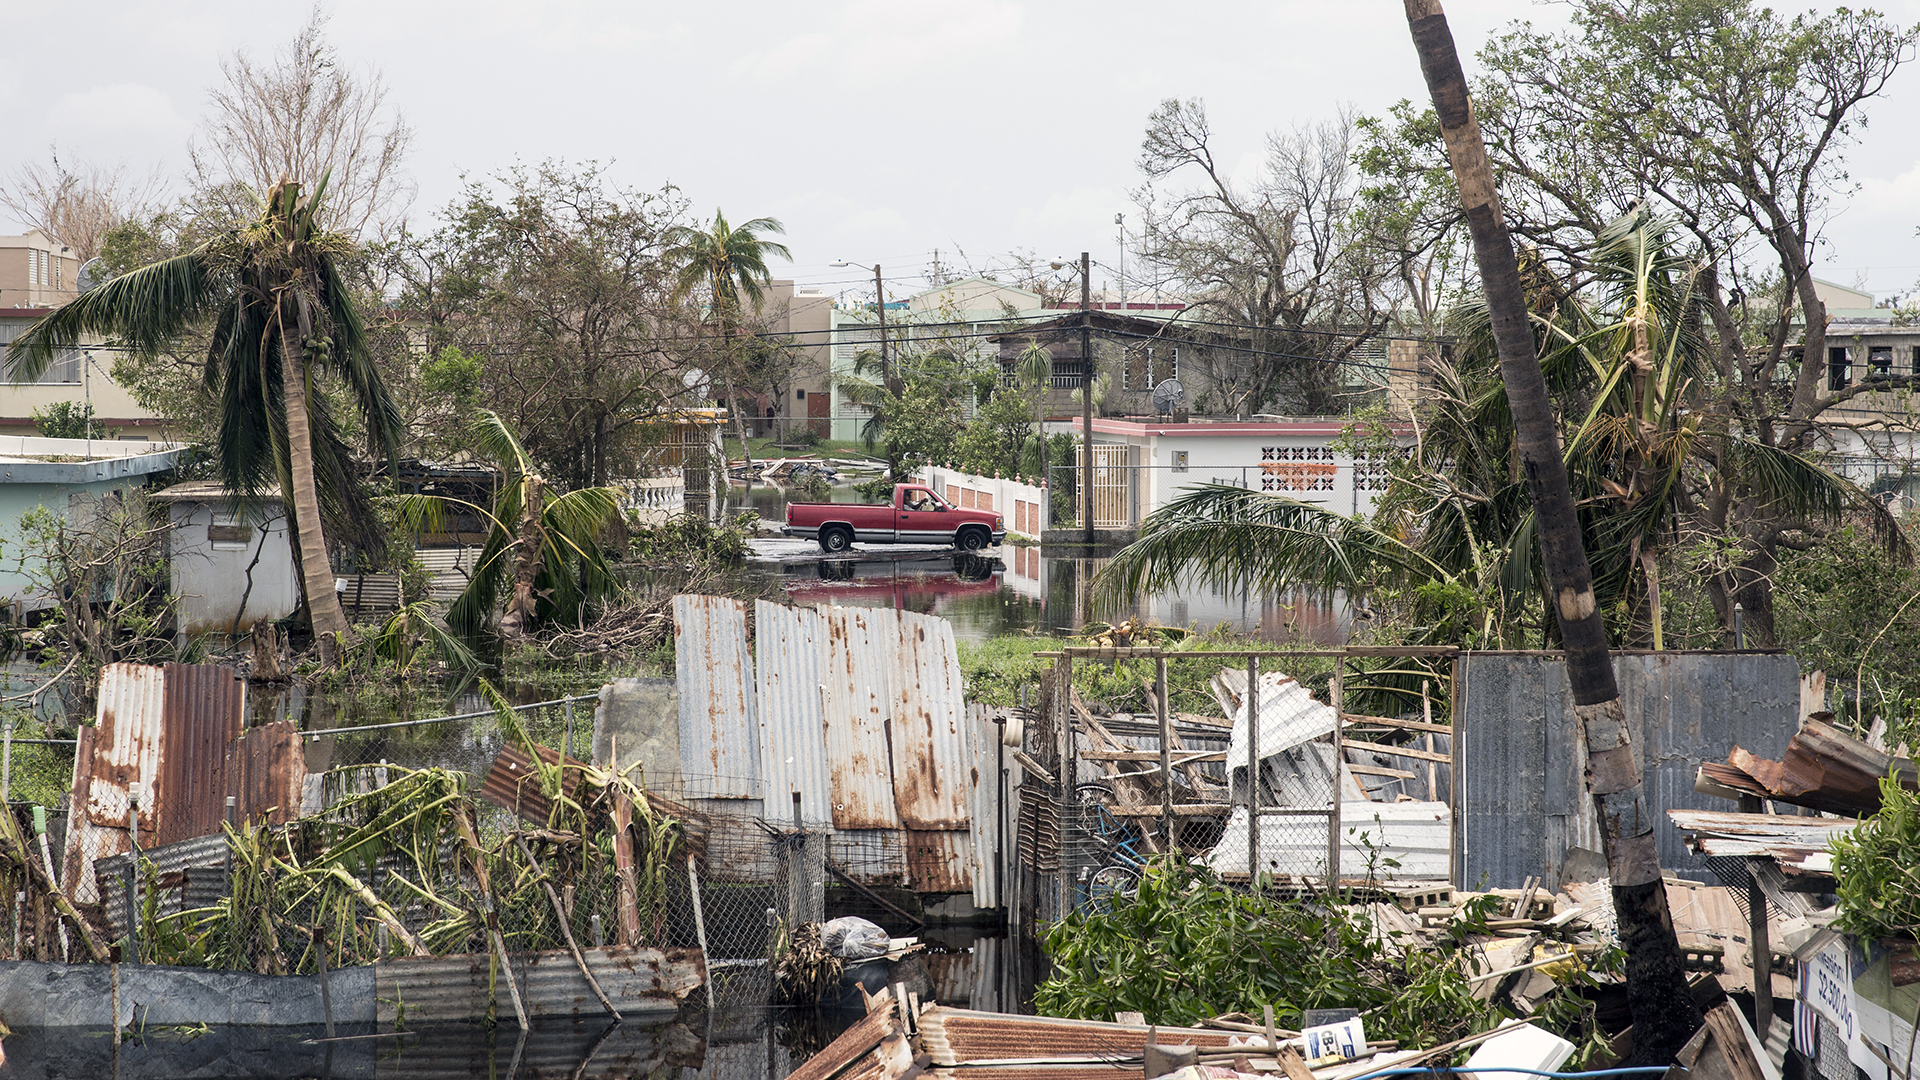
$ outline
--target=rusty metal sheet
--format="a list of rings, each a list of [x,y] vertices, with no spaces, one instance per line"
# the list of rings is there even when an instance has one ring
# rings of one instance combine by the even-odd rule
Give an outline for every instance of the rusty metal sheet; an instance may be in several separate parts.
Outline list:
[[[908,881],[914,891],[922,893],[969,893],[973,891],[974,872],[971,836],[952,830],[907,830],[905,841]]]
[[[118,662],[102,668],[95,725],[85,733],[74,766],[73,801],[66,846],[64,882],[77,902],[94,903],[100,898],[93,870],[97,859],[129,851],[129,784],[140,783],[143,792],[152,793],[158,776],[165,684],[164,668]],[[145,798],[139,816],[143,833],[152,833],[153,799]]]
[[[756,720],[752,661],[746,641],[746,608],[742,602],[724,597],[685,594],[674,597],[676,672],[679,695],[681,762],[688,793],[713,798],[760,798],[762,794],[758,724]]]
[[[170,664],[165,667],[161,738],[152,835],[143,830],[142,841],[162,845],[218,832],[224,819],[225,772],[229,745],[243,734],[247,685],[226,666]]]
[[[254,728],[235,741],[225,757],[224,794],[236,797],[236,820],[276,826],[287,824],[301,815],[307,773],[305,751],[296,722],[283,719]]]
[[[755,606],[757,702],[768,817],[782,824],[791,823],[791,795],[800,794],[803,821],[810,826],[830,825],[832,799],[822,715],[822,674],[826,645],[826,629],[819,611],[758,601]]]
[[[546,793],[532,760],[519,745],[509,742],[496,756],[483,781],[478,795],[529,822],[545,825],[550,821],[552,802]],[[584,764],[562,756],[558,750],[537,746],[541,761],[549,767],[566,763],[561,772],[562,791],[570,798],[577,800]]]
[[[823,613],[827,640],[826,660],[822,676],[822,718],[831,788],[833,825],[838,830],[900,829],[902,825],[894,794],[888,731],[891,670],[897,651],[899,615],[891,609],[829,608]]]
[[[442,957],[400,958],[373,965],[379,1024],[394,1024],[397,1008],[404,1008],[407,1022],[478,1020],[488,1016],[490,990],[499,996],[497,1013],[508,1012],[506,987],[497,985],[488,953]],[[622,1016],[673,1015],[682,1000],[706,983],[705,960],[697,949],[607,946],[582,948],[587,965]],[[606,1015],[567,950],[509,954],[529,1018],[546,1019]]]
[[[950,623],[943,619],[902,611],[895,620],[887,713],[896,804],[902,824],[913,830],[968,828],[967,775],[971,767],[963,730],[964,702],[956,648]]]
[[[983,704],[968,705],[965,730],[970,758],[968,773],[969,836],[974,864],[973,891],[975,907],[989,911],[999,906],[995,868],[1000,842],[1001,817],[997,756],[1001,726],[994,721],[995,712]]]
[[[922,1050],[930,1055],[935,1066],[955,1066],[971,1061],[1060,1057],[1139,1058],[1150,1030],[1146,1025],[1127,1025],[1081,1020],[980,1012],[936,1006],[923,1012],[918,1021]],[[1162,1026],[1156,1029],[1162,1044],[1219,1047],[1228,1045],[1236,1033],[1211,1029],[1174,1028]]]

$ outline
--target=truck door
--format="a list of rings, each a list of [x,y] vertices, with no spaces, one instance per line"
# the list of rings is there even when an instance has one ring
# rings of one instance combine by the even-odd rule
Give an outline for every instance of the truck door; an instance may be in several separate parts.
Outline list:
[[[953,513],[947,503],[926,488],[916,487],[903,490],[895,514],[898,541],[913,543],[951,543],[955,526]]]

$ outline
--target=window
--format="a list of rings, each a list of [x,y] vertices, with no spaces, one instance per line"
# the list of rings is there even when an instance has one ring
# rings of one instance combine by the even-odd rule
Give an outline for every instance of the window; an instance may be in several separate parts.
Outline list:
[[[253,533],[252,527],[240,522],[236,513],[228,512],[216,512],[208,528],[208,538],[213,550],[244,550],[252,539]]]
[[[1885,377],[1891,376],[1893,367],[1892,350],[1891,346],[1877,346],[1869,348],[1868,364],[1870,376]]]
[[[807,394],[806,390],[803,388],[797,388],[795,392],[795,400],[802,401],[806,400]]]
[[[53,281],[55,289],[63,289],[64,267],[64,260],[57,257],[53,259],[54,277]]]
[[[1852,383],[1847,347],[1829,347],[1828,352],[1828,390],[1837,391],[1844,389]]]

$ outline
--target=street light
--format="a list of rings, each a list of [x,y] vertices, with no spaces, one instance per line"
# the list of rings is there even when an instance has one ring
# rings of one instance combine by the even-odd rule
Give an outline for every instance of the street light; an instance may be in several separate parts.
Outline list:
[[[884,289],[881,264],[876,263],[871,267],[876,285],[876,310],[878,314],[878,326],[883,385],[892,393],[899,394],[900,390],[894,384],[889,355],[886,329]],[[860,264],[844,260],[837,260],[829,265],[838,268],[858,267],[865,268],[864,264]]]
[[[1090,276],[1090,253],[1081,252],[1077,268],[1081,286],[1082,412],[1082,467],[1081,498],[1084,540],[1089,546],[1095,542],[1092,492],[1093,478],[1091,385],[1093,380],[1093,361],[1090,338],[1091,321]],[[1071,267],[1071,262],[1063,257],[1050,261],[1050,267],[1056,270]]]

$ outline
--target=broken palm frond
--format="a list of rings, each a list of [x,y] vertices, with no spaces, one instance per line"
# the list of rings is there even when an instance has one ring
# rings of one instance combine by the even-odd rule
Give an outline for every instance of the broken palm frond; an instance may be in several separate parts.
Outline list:
[[[804,922],[795,927],[782,950],[776,968],[776,978],[781,998],[790,1004],[807,1005],[817,1004],[837,994],[845,968],[844,961],[830,953],[824,946],[821,924],[813,922]]]

